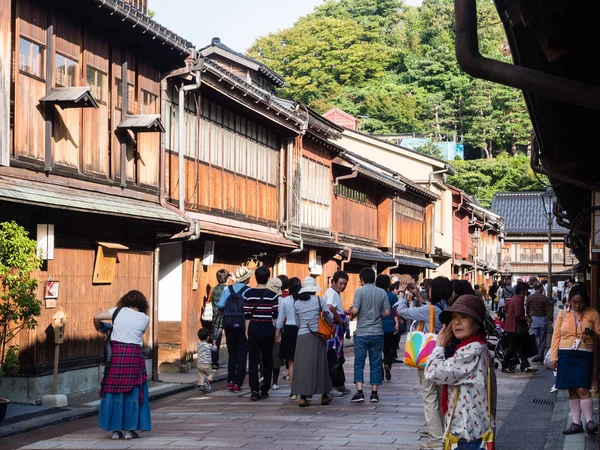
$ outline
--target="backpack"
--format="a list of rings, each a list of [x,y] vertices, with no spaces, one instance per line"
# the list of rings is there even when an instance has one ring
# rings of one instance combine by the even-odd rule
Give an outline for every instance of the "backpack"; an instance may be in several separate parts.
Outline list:
[[[229,286],[230,294],[227,299],[222,314],[222,328],[226,330],[243,330],[245,326],[244,311],[244,299],[242,295],[250,287],[246,286],[242,287],[238,293],[234,291],[233,286]]]

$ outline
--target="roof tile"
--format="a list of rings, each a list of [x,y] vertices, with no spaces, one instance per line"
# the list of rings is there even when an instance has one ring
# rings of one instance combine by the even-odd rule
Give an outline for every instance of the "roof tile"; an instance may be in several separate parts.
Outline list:
[[[505,233],[519,233],[530,234],[547,233],[548,229],[548,223],[541,195],[544,192],[506,192],[493,195],[491,210],[504,218],[505,228]],[[564,234],[569,233],[567,229],[558,225],[554,216],[552,229],[553,233],[560,234]]]

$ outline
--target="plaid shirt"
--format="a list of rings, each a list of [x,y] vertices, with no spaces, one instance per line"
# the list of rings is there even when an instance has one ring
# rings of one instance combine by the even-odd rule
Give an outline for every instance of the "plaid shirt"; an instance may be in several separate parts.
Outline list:
[[[140,345],[135,344],[112,341],[112,359],[110,369],[108,375],[101,381],[101,386],[100,397],[104,392],[113,393],[123,393],[132,391],[134,387],[142,385],[147,379],[145,360],[142,354]],[[143,392],[140,388],[140,403],[143,399]]]

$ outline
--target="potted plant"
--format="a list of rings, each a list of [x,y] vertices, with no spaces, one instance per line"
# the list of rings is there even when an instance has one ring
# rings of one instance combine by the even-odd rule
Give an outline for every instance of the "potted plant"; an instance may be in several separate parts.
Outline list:
[[[20,332],[26,329],[34,329],[37,325],[37,318],[41,312],[41,302],[37,297],[38,280],[30,275],[41,267],[42,259],[37,253],[37,245],[35,240],[30,239],[26,230],[13,221],[0,223],[0,383],[6,374],[18,371],[19,365],[18,352],[19,348],[14,339]],[[1,409],[7,405],[0,402],[0,417],[2,413]]]

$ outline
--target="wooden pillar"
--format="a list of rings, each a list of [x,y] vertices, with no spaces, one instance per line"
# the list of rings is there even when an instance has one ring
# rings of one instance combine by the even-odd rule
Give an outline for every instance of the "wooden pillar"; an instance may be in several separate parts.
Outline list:
[[[13,24],[11,19],[12,9],[12,0],[0,0],[0,166],[9,166],[10,158],[10,100],[11,62],[12,58],[11,51],[11,37],[14,30]]]
[[[122,122],[128,114],[128,72],[127,51],[123,49],[122,52],[121,79],[121,106]],[[120,188],[125,189],[127,182],[127,138],[128,132],[124,132],[120,137],[121,141],[121,148],[120,179]]]
[[[46,94],[49,94],[52,89],[52,81],[54,69],[54,43],[53,39],[54,35],[53,14],[50,11],[48,14],[48,22],[46,40],[46,53],[45,57],[46,71]],[[45,172],[47,173],[51,172],[53,167],[52,152],[52,138],[53,130],[54,104],[48,102],[46,106],[45,114]]]

